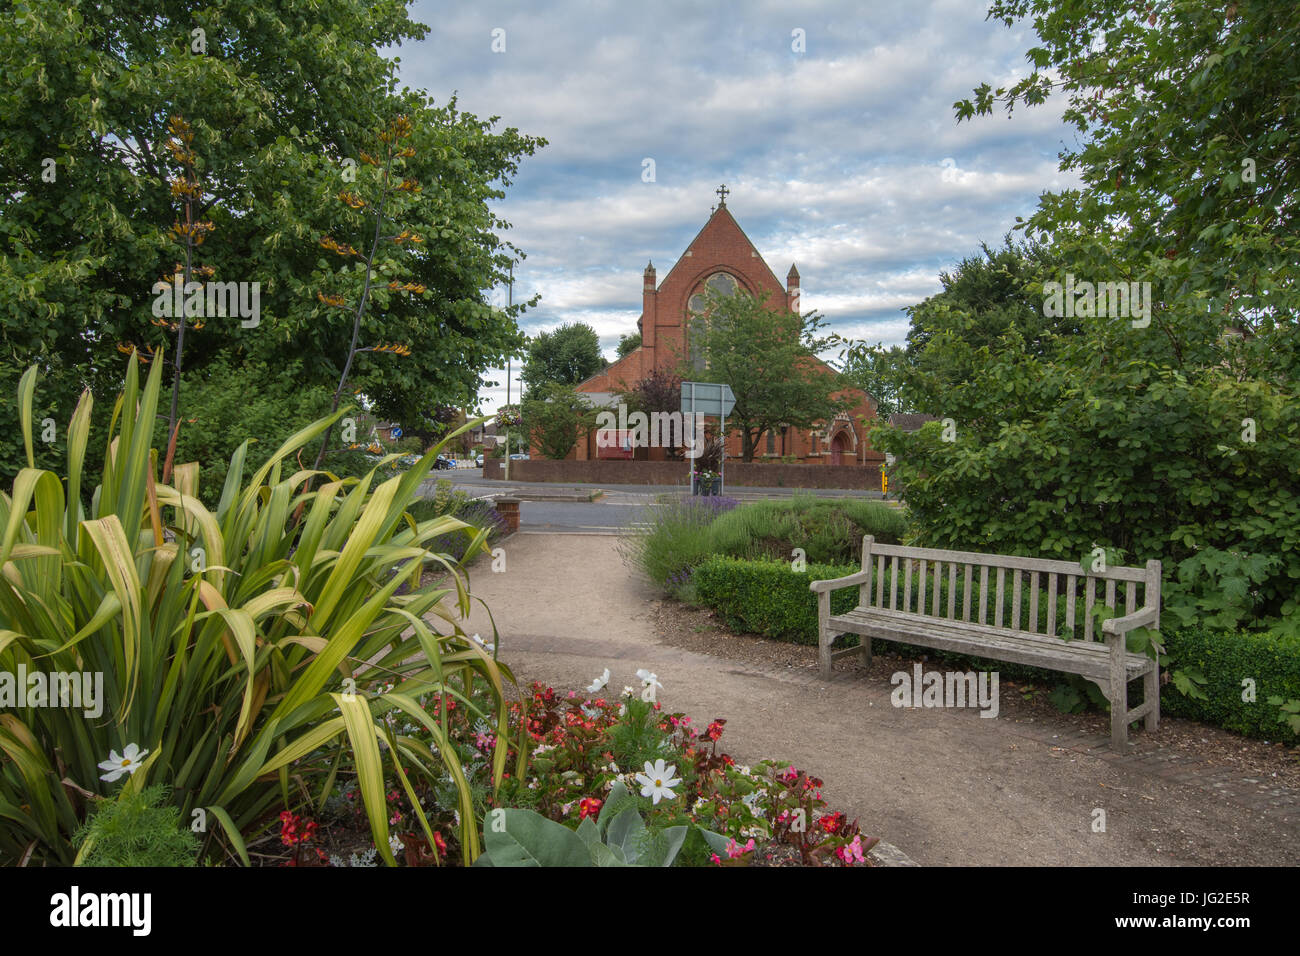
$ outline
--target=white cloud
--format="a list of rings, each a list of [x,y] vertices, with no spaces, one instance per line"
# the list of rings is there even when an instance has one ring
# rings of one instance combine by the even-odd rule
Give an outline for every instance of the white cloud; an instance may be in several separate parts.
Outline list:
[[[514,226],[509,236],[529,257],[515,269],[515,301],[541,294],[541,305],[524,316],[529,333],[577,320],[594,326],[610,358],[619,335],[633,331],[641,310],[641,271],[652,258],[662,279],[707,218],[719,182],[729,184],[731,211],[779,277],[796,261],[802,277],[803,307],[819,309],[839,334],[900,344],[908,328],[902,310],[939,290],[938,273],[977,251],[981,240],[996,245],[1018,217],[1031,213],[1041,192],[1076,184],[1057,170],[1057,154],[1075,135],[1059,119],[1060,103],[957,124],[951,105],[983,81],[1008,82],[1027,74],[1032,32],[985,20],[984,5],[966,0],[919,0],[899,5],[769,0],[713,7],[672,0],[642,10],[608,0],[566,0],[523,7],[500,0],[482,0],[471,7],[417,2],[412,15],[432,27],[427,40],[400,50],[403,80],[443,100],[455,89],[462,108],[549,140],[549,145],[525,160],[499,211]],[[496,373],[502,387],[480,393],[489,409],[504,398],[504,372]],[[491,29],[506,29],[507,52],[491,54]],[[791,29],[805,31],[806,53],[791,51]],[[656,182],[641,181],[644,157],[656,160]],[[954,160],[947,180],[943,159]]]

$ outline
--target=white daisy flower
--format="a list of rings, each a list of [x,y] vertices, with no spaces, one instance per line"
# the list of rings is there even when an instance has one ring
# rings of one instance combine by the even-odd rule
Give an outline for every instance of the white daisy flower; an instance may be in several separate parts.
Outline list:
[[[636,774],[636,781],[642,785],[641,797],[651,797],[653,804],[657,804],[662,798],[672,799],[676,796],[672,788],[682,783],[682,779],[674,777],[676,769],[675,765],[665,766],[665,762],[661,757],[652,764],[647,760],[644,765],[644,773]]]
[[[149,751],[140,749],[136,743],[127,744],[120,756],[116,750],[111,750],[109,759],[98,764],[99,769],[108,771],[99,778],[110,783],[114,782],[124,775],[133,775],[141,766],[143,758]]]

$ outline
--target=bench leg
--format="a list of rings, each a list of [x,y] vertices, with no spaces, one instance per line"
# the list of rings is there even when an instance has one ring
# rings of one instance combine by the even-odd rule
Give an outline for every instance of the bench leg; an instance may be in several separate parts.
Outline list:
[[[1144,676],[1144,702],[1149,701],[1153,702],[1152,707],[1144,717],[1144,727],[1147,732],[1153,732],[1157,730],[1159,723],[1160,694],[1159,669],[1157,664],[1149,673]]]
[[[1111,714],[1111,746],[1113,750],[1124,750],[1127,742],[1128,709],[1127,688],[1127,674],[1122,657],[1112,649],[1110,657],[1110,676],[1109,683]],[[1112,636],[1112,641],[1118,641],[1122,649],[1124,639],[1122,635],[1116,638]]]
[[[859,635],[861,651],[861,660],[864,667],[869,667],[872,662],[872,640],[869,636],[863,635]]]

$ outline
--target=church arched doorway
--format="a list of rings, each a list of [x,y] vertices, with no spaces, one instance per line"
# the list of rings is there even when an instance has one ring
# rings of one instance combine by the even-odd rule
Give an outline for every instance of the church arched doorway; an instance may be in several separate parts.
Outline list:
[[[845,433],[841,431],[834,436],[831,446],[831,464],[836,465],[844,464],[844,454],[848,449],[848,442]]]

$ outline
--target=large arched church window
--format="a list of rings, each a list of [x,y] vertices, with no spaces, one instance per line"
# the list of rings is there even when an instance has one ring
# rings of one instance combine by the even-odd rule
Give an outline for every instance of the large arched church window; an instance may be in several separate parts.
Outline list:
[[[718,272],[713,274],[700,285],[695,293],[688,299],[688,307],[690,314],[689,343],[691,364],[696,369],[702,371],[706,366],[705,358],[700,347],[699,338],[702,322],[706,321],[704,314],[708,291],[724,296],[732,295],[739,291],[739,284],[733,276],[724,272]]]

